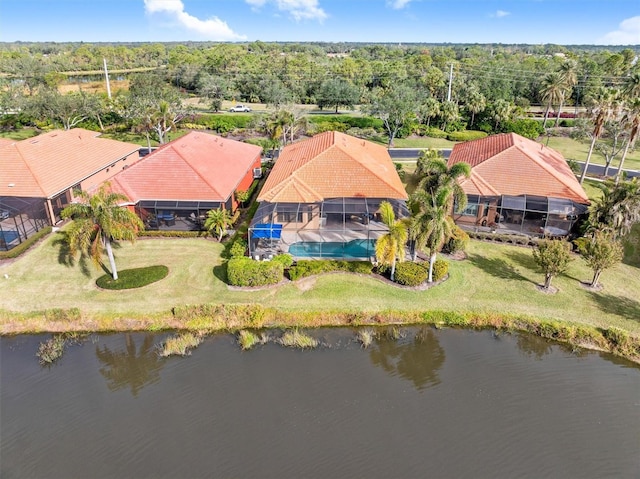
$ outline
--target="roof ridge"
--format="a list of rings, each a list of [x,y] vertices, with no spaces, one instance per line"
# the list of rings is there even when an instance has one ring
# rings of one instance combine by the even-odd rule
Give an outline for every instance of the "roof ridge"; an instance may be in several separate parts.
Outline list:
[[[559,175],[560,172],[546,161],[539,161],[540,157],[535,157],[529,154],[525,148],[521,148],[518,144],[513,146],[520,151],[528,158],[548,172],[557,180],[559,181],[577,195],[582,198],[586,199],[586,195],[583,195],[584,191],[580,191],[575,188],[575,183],[568,180],[568,177],[564,175]],[[538,144],[541,148],[541,151],[550,151],[552,157],[555,157],[554,153],[561,156],[565,161],[566,165],[566,160],[562,154],[540,143],[529,140],[537,146]],[[568,165],[566,170],[571,171]],[[553,158],[556,159],[560,158]]]
[[[201,179],[202,179],[205,184],[209,186],[214,193],[219,197],[222,197],[218,190],[212,185],[208,179],[203,176],[192,164],[189,160],[178,151],[174,144],[171,149],[179,156],[186,165],[188,165],[191,170]],[[194,132],[190,132],[190,133],[180,138],[185,138]]]
[[[38,177],[34,172],[26,156],[22,152],[18,146],[22,143],[19,141],[9,146],[14,146],[20,157],[23,161],[44,197],[48,198],[46,193]],[[33,138],[27,139],[27,140],[31,140]]]
[[[470,178],[468,179],[474,183],[475,183],[474,178],[476,179],[478,183],[480,183],[484,186],[486,187],[497,195],[501,195],[502,193],[495,188],[476,171],[472,169]]]
[[[394,185],[389,182],[387,178],[380,175],[375,171],[369,167],[364,157],[351,155],[350,153],[344,150],[341,146],[335,143],[331,146],[335,147],[344,153],[350,158],[355,161],[362,166],[374,176],[380,180],[389,187],[395,191],[402,194],[406,194],[406,191],[401,191],[397,189]],[[354,143],[362,142],[363,147],[368,155],[369,153],[366,147],[366,140],[354,137],[350,137],[357,141],[347,140]],[[325,152],[330,150],[330,146]],[[348,137],[345,134],[344,137]],[[391,160],[392,164],[394,162]]]

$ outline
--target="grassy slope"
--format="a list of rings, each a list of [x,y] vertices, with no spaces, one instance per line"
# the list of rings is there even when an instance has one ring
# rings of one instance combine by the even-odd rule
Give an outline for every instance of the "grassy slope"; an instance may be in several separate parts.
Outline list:
[[[580,142],[567,137],[550,137],[548,146],[562,153],[565,158],[580,161],[585,161],[587,157],[589,148],[589,143],[585,142]],[[640,170],[640,148],[634,151],[630,151],[625,160],[624,169]],[[604,157],[596,149],[592,154],[591,163],[605,165]],[[612,161],[612,170],[611,174],[615,174],[617,168],[621,157],[621,154]],[[546,144],[546,138],[542,143]]]
[[[103,315],[144,317],[167,312],[175,305],[210,302],[221,303],[238,303],[257,302],[266,306],[295,311],[320,311],[343,310],[363,311],[443,309],[454,310],[494,311],[576,321],[597,326],[619,326],[640,335],[640,301],[635,299],[640,288],[640,277],[637,268],[623,264],[603,273],[604,292],[592,293],[582,288],[578,282],[590,279],[591,273],[581,260],[575,259],[566,275],[553,281],[561,291],[553,296],[537,292],[536,283],[542,282],[542,275],[536,271],[528,249],[472,241],[469,250],[469,260],[451,262],[451,279],[434,289],[419,292],[404,290],[379,282],[373,278],[339,274],[308,279],[303,284],[290,284],[260,291],[229,291],[219,272],[221,245],[210,240],[196,239],[164,239],[142,240],[133,245],[126,243],[115,251],[120,269],[165,263],[170,269],[168,278],[143,288],[125,291],[101,291],[95,285],[95,279],[104,272],[89,264],[85,275],[79,265],[67,266],[58,262],[59,247],[54,245],[54,235],[15,262],[0,267],[0,275],[9,274],[9,280],[1,277],[0,302],[7,311],[27,312],[47,309],[75,307],[98,318]],[[7,321],[0,313],[0,323]]]

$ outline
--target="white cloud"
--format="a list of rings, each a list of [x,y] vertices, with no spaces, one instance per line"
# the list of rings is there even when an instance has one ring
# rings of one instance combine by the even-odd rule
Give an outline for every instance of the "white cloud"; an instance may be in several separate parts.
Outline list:
[[[180,25],[206,39],[223,41],[236,40],[245,40],[246,36],[235,33],[224,21],[215,16],[205,20],[200,19],[186,12],[182,0],[144,0],[145,8],[146,12],[151,14],[158,13],[162,13],[167,15]]]
[[[387,4],[391,6],[394,9],[402,9],[409,4],[412,0],[395,0],[391,1],[388,1]]]
[[[640,44],[640,15],[623,20],[619,25],[619,29],[608,33],[598,41],[605,44],[617,45]]]
[[[317,0],[245,0],[247,4],[252,6],[254,10],[258,9],[270,1],[272,3],[281,11],[289,13],[290,16],[297,21],[304,20],[317,20],[321,22],[328,17],[327,13],[320,7]]]
[[[503,10],[497,10],[496,12],[491,14],[490,17],[495,18],[502,18],[507,16],[511,13]]]

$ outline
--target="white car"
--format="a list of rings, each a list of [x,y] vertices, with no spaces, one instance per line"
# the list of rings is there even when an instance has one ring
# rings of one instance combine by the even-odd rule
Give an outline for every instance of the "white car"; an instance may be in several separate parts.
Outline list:
[[[229,112],[251,112],[251,108],[247,106],[240,104],[237,105],[229,109]]]

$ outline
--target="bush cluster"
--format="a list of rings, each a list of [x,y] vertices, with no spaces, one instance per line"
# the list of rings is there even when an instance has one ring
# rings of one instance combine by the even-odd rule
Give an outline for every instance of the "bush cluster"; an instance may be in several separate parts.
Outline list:
[[[425,128],[421,128],[420,133],[421,135],[433,138],[440,138],[444,139],[448,137],[448,133],[444,131],[434,127],[423,127]]]
[[[545,132],[541,122],[531,119],[517,119],[519,120],[508,121],[504,122],[501,129],[501,132],[508,133],[512,132],[530,139],[536,139]]]
[[[470,239],[469,235],[462,229],[456,225],[453,231],[453,236],[444,244],[443,250],[445,253],[452,254],[459,252],[464,252],[468,246]]]
[[[487,241],[497,242],[523,246],[535,246],[539,243],[540,239],[536,237],[532,237],[521,235],[516,235],[498,234],[482,232],[469,232],[468,234],[470,238]]]
[[[373,267],[372,263],[367,261],[351,261],[329,260],[298,260],[295,266],[290,267],[288,271],[290,280],[294,280],[313,275],[330,272],[339,271],[366,274],[371,274]]]
[[[440,259],[437,259],[433,265],[432,280],[435,282],[445,278],[446,275],[448,274],[449,264],[448,262]]]
[[[282,262],[278,260],[266,261],[256,261],[250,258],[244,257],[234,257],[229,260],[227,264],[227,275],[229,283],[234,286],[241,286],[246,287],[251,286],[261,286],[280,283],[284,276],[284,268]]]
[[[377,118],[363,116],[337,115],[309,115],[308,120],[311,125],[318,125],[324,123],[338,123],[342,125],[344,129],[339,130],[341,131],[345,131],[349,128],[359,128],[363,129],[368,128],[372,128],[380,132],[383,128],[383,121]]]
[[[236,129],[243,129],[249,127],[253,118],[251,115],[237,114],[230,115],[222,114],[209,114],[205,115],[199,115],[195,117],[193,123],[197,125],[204,125],[207,129],[215,131],[218,133],[226,133]]]
[[[423,264],[407,261],[405,262],[401,262],[397,264],[394,278],[397,283],[407,286],[417,286],[425,282],[428,277],[428,270]]]
[[[17,246],[13,248],[8,251],[0,251],[0,259],[4,259],[15,258],[21,255],[27,250],[36,242],[43,237],[51,232],[53,230],[49,225],[36,233],[21,243]]]

